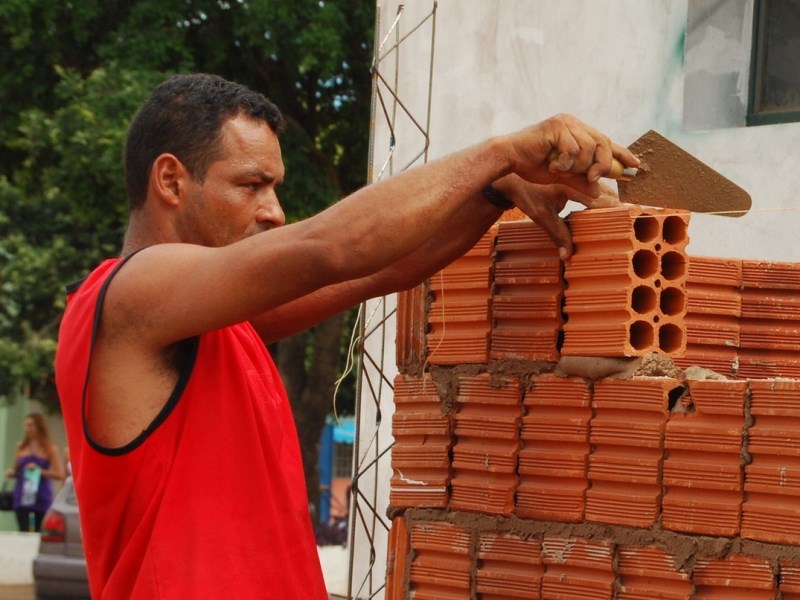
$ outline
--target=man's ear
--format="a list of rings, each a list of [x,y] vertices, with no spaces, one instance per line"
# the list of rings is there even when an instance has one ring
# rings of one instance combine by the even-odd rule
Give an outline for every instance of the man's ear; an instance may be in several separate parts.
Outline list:
[[[165,153],[158,156],[155,160],[152,167],[150,183],[157,197],[170,204],[175,206],[179,204],[185,184],[185,178],[189,177],[189,174],[182,162],[172,154]]]

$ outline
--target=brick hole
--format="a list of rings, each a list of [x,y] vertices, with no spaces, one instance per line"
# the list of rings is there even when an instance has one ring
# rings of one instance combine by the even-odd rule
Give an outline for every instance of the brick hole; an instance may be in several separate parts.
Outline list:
[[[662,314],[672,316],[681,314],[683,312],[685,305],[685,293],[681,289],[674,287],[667,287],[662,290],[659,299],[659,306]]]
[[[654,339],[654,328],[649,322],[639,320],[631,324],[629,331],[629,339],[631,346],[637,350],[644,350],[653,345]]]
[[[668,323],[661,326],[658,333],[659,341],[659,348],[666,353],[670,353],[676,351],[681,347],[683,340],[683,333],[681,329],[677,324]]]
[[[654,310],[657,304],[657,296],[655,290],[648,286],[640,285],[633,289],[631,299],[631,306],[634,311],[639,314],[645,314]]]
[[[661,280],[657,278],[657,279],[654,280],[653,284],[655,288],[660,288],[662,284]]]
[[[649,250],[638,250],[633,257],[632,262],[635,274],[640,278],[648,278],[652,276],[657,272],[658,266],[658,259],[656,254]]]
[[[688,223],[682,218],[674,215],[666,217],[663,226],[663,239],[668,243],[673,245],[678,244],[686,240]]]
[[[641,242],[650,242],[659,236],[660,230],[658,221],[654,216],[638,216],[634,222],[634,231],[636,239]]]
[[[683,398],[687,396],[689,391],[687,386],[677,386],[668,392],[668,404],[670,412],[694,412],[694,405],[690,402],[682,402]]]
[[[662,247],[660,243],[656,243],[654,247],[654,248],[656,252],[660,251]]]
[[[686,271],[686,259],[680,252],[671,251],[666,253],[662,256],[661,263],[661,274],[668,280],[674,280],[683,276]]]
[[[565,311],[566,303],[566,299],[562,293],[559,310],[562,320],[562,325],[558,329],[556,339],[556,351],[560,354],[564,344],[565,336],[563,325],[569,320],[569,315]],[[564,280],[564,289],[568,288],[568,283]],[[563,279],[563,270],[562,272],[562,281]]]

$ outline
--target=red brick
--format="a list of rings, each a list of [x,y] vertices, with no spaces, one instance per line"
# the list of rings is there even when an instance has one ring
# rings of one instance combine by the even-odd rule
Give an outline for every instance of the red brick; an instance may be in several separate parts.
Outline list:
[[[582,378],[563,378],[552,375],[542,375],[534,379],[524,398],[526,413],[522,420],[522,447],[519,454],[520,485],[517,493],[516,512],[521,517],[568,522],[583,521],[586,490],[588,486],[587,461],[589,450],[589,422],[592,416],[590,389]]]
[[[800,378],[800,300],[797,293],[800,288],[800,263],[772,262],[745,260],[742,264],[742,301],[740,327],[740,362],[738,376],[742,378],[760,379],[779,377]]]
[[[675,557],[664,550],[656,547],[621,546],[617,549],[618,561],[618,571],[620,578],[616,600],[650,600],[657,598],[668,600],[690,600],[692,596],[692,584],[689,574],[675,568]]]
[[[689,256],[686,284],[687,309],[685,318],[686,332],[686,350],[683,356],[674,358],[676,364],[683,368],[693,365],[699,365],[730,377],[735,375],[737,349],[739,345],[739,319],[741,312],[741,297],[740,292],[742,264],[741,260],[721,258]]]
[[[750,411],[753,418],[753,424],[748,431],[748,451],[752,460],[745,468],[745,478],[744,489],[748,496],[742,507],[742,537],[775,543],[797,544],[800,539],[800,411],[800,381],[768,381],[750,381],[751,399]]]
[[[779,590],[782,594],[782,600],[800,600],[800,563],[784,560],[780,560]]]
[[[691,403],[689,412],[673,412],[666,426],[665,445],[668,456],[664,461],[663,478],[665,493],[662,503],[662,524],[664,528],[688,533],[733,536],[739,532],[741,507],[743,499],[742,451],[744,427],[744,412],[747,383],[742,381],[705,381],[688,381]]]
[[[398,367],[405,368],[423,364],[425,353],[425,338],[427,327],[425,312],[425,299],[426,293],[424,284],[397,294],[396,338],[395,342],[396,352],[396,363]]]
[[[742,284],[744,288],[755,289],[784,290],[800,290],[800,263],[756,260],[743,260],[742,265]]]
[[[637,378],[626,380],[600,380],[595,385],[593,399],[594,417],[590,424],[590,441],[594,448],[589,457],[588,473],[590,488],[586,494],[586,519],[595,522],[643,527],[649,527],[656,523],[660,508],[665,425],[669,412],[669,392],[679,386],[679,381],[668,378]]]
[[[480,535],[478,542],[478,561],[475,580],[475,590],[481,600],[515,600],[519,598],[534,600],[540,599],[541,580],[544,571],[541,554],[541,542],[537,539],[526,539],[510,535],[504,535],[493,533],[485,533]]]
[[[452,435],[449,417],[443,413],[442,404],[431,376],[427,374],[423,377],[399,376],[395,378],[394,387],[395,411],[392,418],[392,434],[395,440],[392,450],[391,461],[393,474],[390,483],[390,503],[393,507],[402,508],[422,506],[445,508],[448,502],[448,487],[451,475],[449,454],[452,447]]]
[[[767,559],[756,557],[735,555],[724,559],[710,559],[698,558],[695,564],[693,579],[695,587],[694,599],[713,600],[774,600],[776,596],[775,575]]]
[[[414,557],[410,569],[410,596],[416,600],[468,600],[470,596],[470,575],[472,564],[471,534],[467,529],[443,522],[414,523],[411,533],[411,548]]]
[[[686,330],[684,320],[686,309],[686,248],[689,212],[627,206],[620,208],[586,210],[570,213],[569,222],[576,248],[574,255],[566,264],[565,277],[567,284],[564,309],[567,319],[563,327],[565,335],[561,353],[565,355],[609,356],[634,356],[657,352],[681,357],[686,347]]]
[[[569,599],[592,600],[612,600],[616,578],[614,571],[612,550],[610,544],[589,541],[581,538],[568,539],[546,536],[543,542],[542,553],[545,570],[542,580],[542,600],[564,600]]]
[[[555,360],[559,357],[557,345],[562,323],[561,308],[564,286],[562,275],[562,263],[555,246],[543,230],[531,220],[500,223],[498,229],[494,275],[494,292],[492,298],[492,310],[493,322],[490,357],[496,359]]]
[[[491,309],[490,305],[491,287],[492,255],[497,227],[495,224],[470,251],[430,278],[429,288],[434,297],[428,318],[430,329],[427,339],[428,363],[448,365],[467,363],[484,363],[488,361],[491,325]]]
[[[521,395],[518,380],[505,378],[492,382],[488,373],[473,377],[466,377],[460,380],[457,401],[459,409],[454,418],[454,431],[456,440],[453,449],[453,474],[450,505],[451,509],[498,514],[511,514],[514,506],[514,495],[518,482],[516,472],[520,442],[519,437],[519,423],[521,416]]]
[[[763,349],[740,348],[738,352],[739,358],[738,377],[742,379],[760,379],[785,378],[800,379],[800,357],[797,350],[785,350]]]
[[[406,580],[410,549],[410,541],[408,529],[405,518],[401,516],[392,520],[392,524],[389,534],[388,542],[387,571],[385,600],[405,600],[407,584]]]

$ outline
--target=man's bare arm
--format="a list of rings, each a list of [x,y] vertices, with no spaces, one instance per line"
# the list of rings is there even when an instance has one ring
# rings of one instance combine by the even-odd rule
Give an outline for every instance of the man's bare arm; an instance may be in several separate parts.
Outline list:
[[[442,230],[434,233],[429,240],[406,257],[373,275],[328,286],[251,319],[252,323],[267,344],[274,342],[303,330],[342,311],[368,299],[411,288],[421,283],[467,252],[496,221],[500,213],[482,194],[476,194]],[[573,250],[569,232],[559,214],[568,199],[573,199],[591,208],[619,205],[619,201],[615,191],[601,184],[600,197],[592,198],[560,185],[541,186],[528,183],[513,174],[494,183],[496,187],[503,190],[504,195],[517,203],[529,203],[536,215],[535,219],[557,246],[565,249],[567,259]]]
[[[475,194],[443,229],[434,233],[427,241],[405,257],[372,275],[327,286],[275,308],[252,319],[252,323],[266,344],[274,342],[308,328],[340,312],[368,299],[414,287],[437,272],[468,251],[495,222],[502,211],[492,205],[480,194]]]

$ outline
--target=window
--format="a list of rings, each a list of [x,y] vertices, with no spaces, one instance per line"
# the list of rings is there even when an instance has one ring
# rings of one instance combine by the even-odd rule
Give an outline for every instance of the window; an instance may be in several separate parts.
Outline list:
[[[353,449],[354,445],[349,443],[334,443],[334,455],[333,478],[351,478],[353,467],[352,463],[353,459]]]
[[[754,10],[753,64],[752,68],[750,100],[747,121],[747,125],[756,125],[794,121],[800,121],[800,0],[756,0]]]
[[[689,0],[684,51],[684,127],[689,131],[800,121],[800,0]]]

